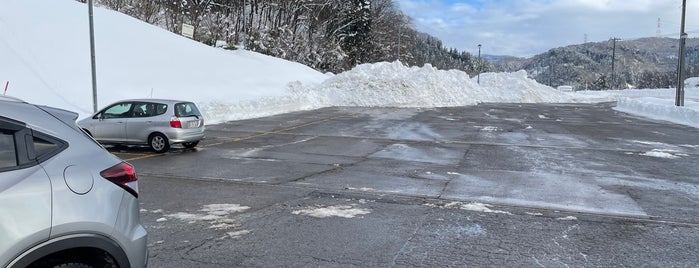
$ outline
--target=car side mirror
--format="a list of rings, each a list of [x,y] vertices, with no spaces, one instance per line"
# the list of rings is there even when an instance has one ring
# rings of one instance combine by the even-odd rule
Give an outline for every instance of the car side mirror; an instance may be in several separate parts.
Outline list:
[[[96,114],[93,118],[93,119],[97,119],[101,121],[102,119],[103,121],[103,114],[101,113]]]

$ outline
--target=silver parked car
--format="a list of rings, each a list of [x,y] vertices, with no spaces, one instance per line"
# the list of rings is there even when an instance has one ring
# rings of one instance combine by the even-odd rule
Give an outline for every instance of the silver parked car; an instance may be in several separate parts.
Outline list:
[[[81,130],[75,122],[79,114],[63,110],[30,104],[14,98],[0,95],[0,267],[20,268],[29,267],[111,267],[147,267],[147,232],[140,223],[137,178],[133,167],[110,153]]]
[[[204,118],[194,103],[185,101],[158,99],[135,99],[120,101],[108,106],[92,116],[77,122],[83,129],[101,143],[106,144],[124,144],[147,145],[157,153],[167,152],[172,144],[181,144],[187,148],[194,148],[205,136]]]

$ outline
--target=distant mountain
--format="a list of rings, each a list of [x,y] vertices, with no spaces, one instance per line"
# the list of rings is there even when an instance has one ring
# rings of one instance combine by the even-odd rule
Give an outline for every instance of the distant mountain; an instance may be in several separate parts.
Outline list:
[[[489,55],[485,54],[481,56],[483,60],[487,61],[492,63],[500,61],[507,58],[511,58],[513,56],[497,55]]]
[[[659,88],[674,87],[676,83],[677,62],[678,48],[679,43],[678,39],[664,38],[644,38],[631,40],[616,40],[616,50],[612,40],[603,42],[589,43],[556,48],[530,58],[503,57],[492,63],[498,71],[509,71],[526,70],[532,78],[543,84],[555,87],[563,85],[573,86],[577,90],[593,90],[629,88]],[[686,49],[687,77],[699,76],[699,38],[687,39]],[[612,64],[614,71],[612,75]]]

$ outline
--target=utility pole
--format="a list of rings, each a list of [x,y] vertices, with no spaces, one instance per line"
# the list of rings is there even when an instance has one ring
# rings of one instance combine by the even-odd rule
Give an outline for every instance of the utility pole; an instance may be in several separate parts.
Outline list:
[[[478,74],[477,75],[477,83],[480,84],[480,80],[481,66],[481,44],[478,44],[478,53],[477,70]]]
[[[93,0],[88,0],[89,25],[90,39],[91,61],[91,68],[92,84],[93,106],[93,112],[97,112],[98,107],[97,104],[97,91],[96,74],[95,51],[94,31],[93,14]]]
[[[611,74],[611,82],[610,89],[614,89],[615,85],[616,85],[615,68],[615,60],[616,42],[621,39],[615,37],[615,38],[612,39],[613,43],[612,65]]]
[[[684,73],[685,53],[685,49],[687,34],[685,31],[686,2],[686,0],[683,0],[682,11],[681,25],[680,38],[679,52],[678,73],[676,99],[676,106],[684,106]]]

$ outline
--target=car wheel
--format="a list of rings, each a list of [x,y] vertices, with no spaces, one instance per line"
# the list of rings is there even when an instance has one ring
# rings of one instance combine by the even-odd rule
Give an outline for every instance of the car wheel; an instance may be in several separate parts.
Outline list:
[[[155,133],[150,136],[149,141],[149,147],[157,153],[163,153],[169,150],[170,146],[168,139],[166,136],[160,133]]]
[[[199,141],[195,141],[193,142],[186,142],[182,144],[185,148],[192,148],[198,145]]]

